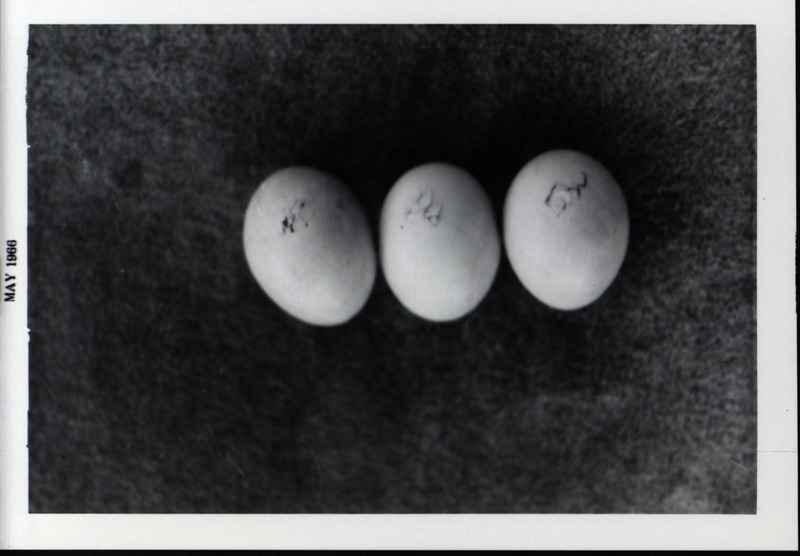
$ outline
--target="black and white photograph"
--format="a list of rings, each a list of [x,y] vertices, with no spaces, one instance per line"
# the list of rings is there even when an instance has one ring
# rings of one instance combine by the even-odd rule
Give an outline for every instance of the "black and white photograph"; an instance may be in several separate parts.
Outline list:
[[[251,22],[34,22],[26,26],[24,150],[17,174],[25,180],[24,237],[3,230],[4,312],[25,302],[26,351],[25,504],[32,520],[59,516],[274,516],[538,516],[759,517],[765,493],[761,478],[763,381],[794,380],[781,369],[761,366],[763,302],[773,292],[763,290],[760,205],[773,195],[762,173],[759,25],[752,23],[508,21],[267,21]],[[17,260],[24,263],[26,280],[13,278]],[[786,449],[796,461],[796,430]]]

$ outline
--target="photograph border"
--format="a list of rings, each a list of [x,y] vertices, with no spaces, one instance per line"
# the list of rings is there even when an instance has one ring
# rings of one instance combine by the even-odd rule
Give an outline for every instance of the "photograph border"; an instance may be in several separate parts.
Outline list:
[[[0,303],[0,548],[40,548],[365,549],[797,549],[797,368],[795,294],[796,182],[796,107],[794,2],[782,0],[572,1],[381,1],[213,1],[5,0],[0,5],[0,120],[3,126],[0,147],[0,241],[16,240],[22,261],[15,276],[17,297],[14,303]],[[757,243],[757,436],[758,489],[756,515],[555,515],[545,514],[392,515],[176,514],[28,514],[28,468],[27,435],[28,388],[27,269],[27,152],[25,103],[28,25],[77,23],[378,23],[755,24],[757,29],[757,158],[758,162]]]

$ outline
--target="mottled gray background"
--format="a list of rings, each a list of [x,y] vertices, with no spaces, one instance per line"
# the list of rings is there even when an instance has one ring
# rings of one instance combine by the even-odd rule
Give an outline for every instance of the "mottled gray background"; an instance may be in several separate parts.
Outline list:
[[[30,28],[28,88],[30,301],[30,511],[35,512],[624,512],[754,513],[756,500],[755,235],[755,27],[726,26],[34,26]],[[278,167],[302,163],[332,173],[354,188],[375,231],[382,200],[395,180],[413,165],[436,160],[463,166],[485,186],[498,214],[512,177],[532,157],[551,148],[574,148],[596,157],[618,178],[626,196],[632,221],[629,253],[616,281],[598,302],[574,313],[548,309],[527,293],[503,258],[493,289],[473,314],[450,324],[430,324],[404,310],[379,276],[368,304],[352,322],[332,329],[314,328],[288,317],[262,293],[246,267],[240,238],[244,208],[259,182]]]

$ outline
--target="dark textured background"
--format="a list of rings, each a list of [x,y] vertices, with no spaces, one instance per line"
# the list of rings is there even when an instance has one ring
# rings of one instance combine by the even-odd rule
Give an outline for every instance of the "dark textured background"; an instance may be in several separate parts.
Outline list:
[[[30,32],[28,95],[30,299],[30,512],[755,512],[755,99],[755,27],[645,26],[32,26]],[[473,314],[450,324],[429,324],[404,310],[379,276],[367,307],[347,326],[312,328],[285,315],[262,293],[246,267],[240,238],[244,208],[259,182],[278,167],[302,163],[332,173],[353,187],[375,231],[384,194],[403,171],[435,159],[463,166],[487,188],[498,215],[513,175],[532,157],[551,148],[576,148],[599,159],[622,184],[632,218],[629,252],[617,280],[597,303],[573,313],[548,309],[523,290],[504,257],[491,292]]]

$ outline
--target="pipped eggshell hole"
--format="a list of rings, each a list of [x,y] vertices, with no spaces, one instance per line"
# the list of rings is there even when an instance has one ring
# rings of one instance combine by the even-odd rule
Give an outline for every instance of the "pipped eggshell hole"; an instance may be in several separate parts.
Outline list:
[[[558,150],[545,153],[533,159],[517,174],[507,194],[504,206],[504,243],[511,266],[522,283],[537,299],[556,309],[571,310],[583,307],[597,300],[613,282],[625,258],[629,236],[629,215],[623,192],[614,177],[596,160],[584,154],[569,150]]]
[[[365,214],[352,192],[337,178],[315,169],[304,167],[289,167],[274,173],[263,182],[254,194],[245,213],[243,233],[244,252],[251,272],[262,289],[284,311],[309,324],[329,326],[347,322],[363,308],[372,290],[376,274],[377,259],[373,240]]]
[[[473,310],[487,294],[497,272],[502,248],[497,225],[488,196],[476,179],[464,170],[446,163],[432,163],[417,167],[407,172],[394,184],[383,205],[380,222],[380,259],[385,279],[398,299],[410,312],[430,321],[450,321],[461,317]]]

